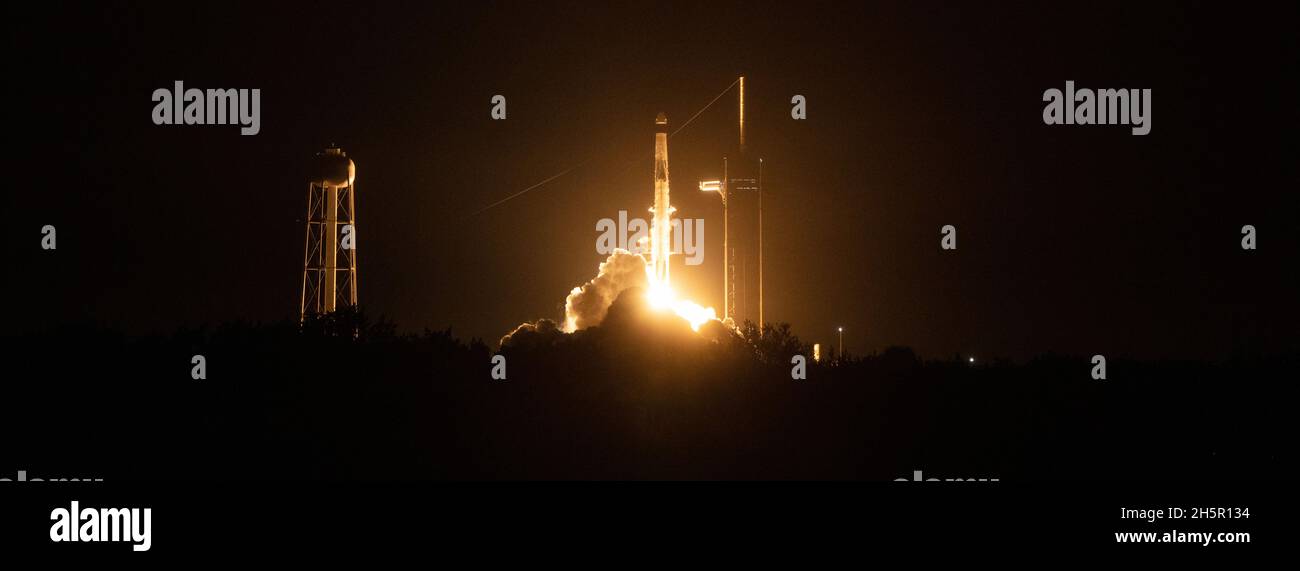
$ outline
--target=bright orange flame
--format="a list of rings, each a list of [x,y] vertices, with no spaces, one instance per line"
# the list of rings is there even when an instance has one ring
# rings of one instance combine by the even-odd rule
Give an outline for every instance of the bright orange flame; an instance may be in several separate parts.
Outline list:
[[[711,320],[717,320],[715,309],[707,308],[688,300],[678,299],[676,293],[669,284],[660,282],[655,279],[653,267],[647,264],[647,278],[650,284],[647,291],[647,300],[652,308],[656,310],[663,310],[670,309],[677,315],[688,322],[694,330],[698,332],[701,326]]]

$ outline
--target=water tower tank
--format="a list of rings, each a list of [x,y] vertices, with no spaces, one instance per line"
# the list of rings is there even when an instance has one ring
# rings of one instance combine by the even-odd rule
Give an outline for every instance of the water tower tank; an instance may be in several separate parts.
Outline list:
[[[338,147],[331,147],[316,155],[312,178],[313,182],[318,182],[325,186],[351,186],[355,179],[356,171],[354,162],[350,159]]]

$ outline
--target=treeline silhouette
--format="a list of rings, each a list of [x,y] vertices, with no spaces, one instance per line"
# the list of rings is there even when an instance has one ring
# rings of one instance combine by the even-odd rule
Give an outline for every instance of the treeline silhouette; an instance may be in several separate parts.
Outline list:
[[[2,339],[9,351],[3,406],[5,478],[22,469],[36,476],[141,479],[338,479],[911,479],[914,469],[937,478],[1110,479],[1291,478],[1295,355],[1228,357],[1215,362],[1141,362],[1111,359],[1106,381],[1091,380],[1089,356],[1043,356],[1023,364],[926,361],[902,346],[835,362],[812,363],[811,349],[785,326],[743,324],[738,335],[713,325],[694,335],[681,320],[650,311],[625,293],[601,325],[568,335],[545,325],[515,332],[498,351],[506,357],[507,380],[491,379],[493,348],[478,340],[460,341],[450,330],[398,335],[395,324],[353,313],[271,324],[235,323],[176,331],[173,335],[129,337],[95,325],[68,325]],[[807,380],[791,380],[792,355],[808,357]],[[191,380],[192,356],[206,357],[206,380]]]

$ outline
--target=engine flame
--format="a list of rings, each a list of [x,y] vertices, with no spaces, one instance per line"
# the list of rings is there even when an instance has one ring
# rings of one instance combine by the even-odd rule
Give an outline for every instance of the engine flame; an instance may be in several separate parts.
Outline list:
[[[660,281],[655,278],[653,265],[647,264],[646,270],[648,283],[646,298],[651,308],[659,311],[670,310],[689,323],[694,331],[698,332],[703,325],[712,320],[717,320],[716,311],[710,307],[704,307],[689,300],[679,299],[669,283]]]
[[[672,216],[676,209],[671,207],[668,158],[668,133],[666,116],[661,112],[656,119],[654,186],[654,204],[650,211],[653,215],[650,236],[649,259],[646,264],[647,290],[647,300],[651,308],[658,310],[671,309],[675,314],[689,322],[693,330],[698,332],[703,324],[711,320],[716,320],[716,312],[711,308],[706,308],[688,300],[678,299],[670,284],[670,259],[672,255]]]

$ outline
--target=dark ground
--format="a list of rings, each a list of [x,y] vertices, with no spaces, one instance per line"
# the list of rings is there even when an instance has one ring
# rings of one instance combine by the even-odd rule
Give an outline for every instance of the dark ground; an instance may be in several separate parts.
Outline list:
[[[92,325],[66,326],[2,341],[9,350],[6,396],[0,404],[11,467],[39,476],[121,479],[553,479],[895,479],[921,469],[927,477],[998,478],[1002,480],[1123,479],[1278,479],[1292,476],[1295,358],[1242,354],[1217,363],[1109,361],[1107,381],[1091,380],[1089,356],[1043,356],[1024,364],[921,360],[907,348],[893,348],[837,366],[810,365],[807,381],[790,380],[789,355],[812,352],[783,328],[770,329],[757,345],[741,337],[691,334],[675,319],[653,318],[620,304],[603,325],[574,335],[519,335],[506,348],[508,381],[491,380],[491,349],[477,340],[467,344],[446,331],[397,336],[391,323],[345,320],[307,325],[234,323],[154,337],[128,337]],[[189,378],[193,354],[207,357],[207,380]]]

